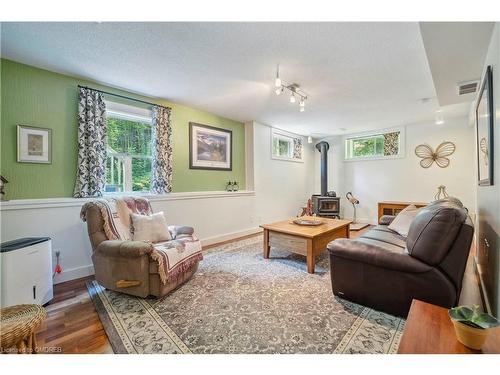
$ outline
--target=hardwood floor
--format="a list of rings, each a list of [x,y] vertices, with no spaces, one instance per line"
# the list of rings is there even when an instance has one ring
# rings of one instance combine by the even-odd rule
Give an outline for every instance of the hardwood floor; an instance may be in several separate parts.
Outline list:
[[[113,353],[109,341],[92,302],[86,288],[86,282],[95,278],[92,276],[54,285],[54,299],[46,306],[47,318],[37,332],[38,347],[48,348],[47,353]],[[350,231],[350,237],[354,239],[370,228],[366,228],[359,231]],[[218,245],[207,246],[204,250]]]
[[[86,288],[86,282],[94,279],[93,275],[88,277],[79,279],[55,285],[54,290],[54,299],[46,306],[47,314],[47,318],[37,332],[38,347],[45,347],[49,349],[48,353],[113,353],[111,346],[92,302]]]

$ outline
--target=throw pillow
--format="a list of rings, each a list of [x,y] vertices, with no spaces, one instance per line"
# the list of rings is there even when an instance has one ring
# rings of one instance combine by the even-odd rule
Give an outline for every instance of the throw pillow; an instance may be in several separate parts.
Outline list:
[[[408,206],[399,213],[388,227],[390,229],[405,237],[409,236],[408,235],[409,229],[412,222],[416,215],[419,213],[420,209],[413,205]]]
[[[172,238],[163,212],[159,212],[149,216],[132,213],[131,216],[133,228],[133,239],[139,241],[147,241],[153,243],[172,240]]]

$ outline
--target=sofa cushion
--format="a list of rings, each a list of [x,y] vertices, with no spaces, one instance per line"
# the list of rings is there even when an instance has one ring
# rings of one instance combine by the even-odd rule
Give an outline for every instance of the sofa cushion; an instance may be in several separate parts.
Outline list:
[[[408,252],[412,256],[425,262],[431,265],[436,265],[442,261],[453,244],[458,233],[467,217],[467,213],[466,209],[455,201],[447,200],[433,202],[420,211],[411,224],[407,238],[406,244]]]
[[[336,239],[328,244],[327,248],[332,256],[346,259],[355,262],[359,262],[369,264],[378,267],[395,270],[402,272],[418,273],[422,273],[430,271],[432,267],[410,256],[405,249],[392,245],[379,246],[374,243],[369,243],[369,240],[355,239],[357,240],[343,239]]]
[[[406,245],[405,240],[402,236],[393,231],[392,231],[387,228],[387,230],[373,229],[368,231],[362,235],[357,239],[362,240],[369,240],[378,242],[378,246],[384,247],[386,245],[390,245],[398,247],[404,250]]]
[[[408,234],[409,228],[413,220],[418,213],[420,209],[413,205],[409,205],[400,212],[398,214],[392,222],[388,226],[389,229],[394,231],[406,238]]]
[[[168,241],[172,239],[170,232],[169,232],[167,223],[162,211],[151,215],[143,215],[132,213],[131,217],[133,228],[133,237],[134,241],[146,241],[154,243],[164,241]]]

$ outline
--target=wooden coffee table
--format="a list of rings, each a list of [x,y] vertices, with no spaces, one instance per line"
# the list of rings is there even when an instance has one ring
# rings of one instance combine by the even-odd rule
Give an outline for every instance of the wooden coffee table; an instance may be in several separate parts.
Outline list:
[[[280,247],[294,253],[307,256],[307,271],[314,274],[315,264],[315,256],[319,254],[325,250],[328,243],[337,238],[349,238],[349,224],[353,221],[349,220],[344,220],[304,216],[301,219],[312,219],[321,221],[323,224],[316,226],[302,226],[293,223],[294,218],[269,224],[260,225],[264,230],[263,255],[265,259],[269,259],[270,249],[271,246]]]

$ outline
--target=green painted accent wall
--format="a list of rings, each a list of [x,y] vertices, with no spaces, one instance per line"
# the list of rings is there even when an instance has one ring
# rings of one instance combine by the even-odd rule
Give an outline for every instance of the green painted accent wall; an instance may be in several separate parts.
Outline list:
[[[76,175],[77,153],[77,104],[78,94],[77,85],[83,85],[172,107],[173,159],[173,192],[206,191],[223,191],[228,180],[237,180],[240,184],[240,189],[245,189],[245,139],[244,124],[203,111],[170,102],[166,100],[138,95],[98,84],[90,81],[56,73],[8,60],[2,58],[0,62],[1,76],[1,130],[0,137],[1,157],[0,170],[2,175],[9,180],[6,190],[8,199],[72,197]],[[189,121],[231,130],[233,134],[233,171],[189,170]],[[17,163],[17,133],[16,128],[18,124],[52,128],[52,164]]]

